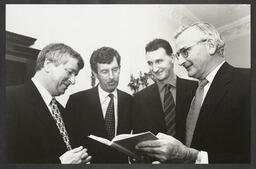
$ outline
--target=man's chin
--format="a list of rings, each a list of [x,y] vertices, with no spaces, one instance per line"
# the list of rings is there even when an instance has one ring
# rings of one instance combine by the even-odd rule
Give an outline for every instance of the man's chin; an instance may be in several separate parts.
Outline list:
[[[116,86],[110,86],[112,87],[108,87],[107,91],[108,90],[107,92],[113,92],[116,88]]]
[[[59,91],[58,96],[63,95],[65,93],[66,89],[63,89]]]
[[[192,78],[196,78],[197,79],[198,78],[195,72],[189,71],[188,72],[188,76]]]
[[[164,76],[155,76],[155,79],[160,82],[165,80],[167,78]]]

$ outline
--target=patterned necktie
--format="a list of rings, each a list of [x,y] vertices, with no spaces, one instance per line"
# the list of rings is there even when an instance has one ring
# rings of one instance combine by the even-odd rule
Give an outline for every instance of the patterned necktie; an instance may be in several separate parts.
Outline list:
[[[170,90],[171,86],[170,84],[166,84],[165,86],[164,103],[164,111],[165,121],[166,125],[167,133],[168,134],[172,136],[174,136],[176,132],[176,128],[175,113],[175,104],[174,99]]]
[[[107,95],[110,97],[110,101],[108,105],[105,117],[105,123],[108,136],[108,137],[111,141],[114,137],[115,135],[115,123],[114,108],[114,95],[112,94]]]
[[[187,116],[186,123],[186,139],[185,137],[186,142],[185,144],[190,147],[192,140],[195,128],[200,111],[203,99],[204,89],[205,85],[209,82],[205,79],[199,82],[199,84],[198,89],[197,87],[196,93],[191,103],[191,105]]]
[[[70,150],[72,149],[70,143],[70,142],[65,126],[59,110],[57,104],[57,102],[55,98],[53,98],[49,106],[50,106],[51,110],[51,114],[55,121],[61,135],[65,144],[66,144],[67,149]]]

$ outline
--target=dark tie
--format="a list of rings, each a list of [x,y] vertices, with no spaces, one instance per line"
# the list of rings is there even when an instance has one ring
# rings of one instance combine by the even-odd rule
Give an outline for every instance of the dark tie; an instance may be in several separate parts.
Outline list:
[[[115,123],[114,108],[114,95],[112,94],[107,95],[110,97],[110,101],[108,105],[105,117],[105,123],[108,136],[108,137],[111,141],[114,137],[115,135]]]
[[[186,136],[185,141],[186,139],[186,145],[190,147],[192,140],[195,128],[200,111],[203,99],[204,89],[205,85],[209,82],[205,79],[199,82],[199,84],[198,89],[197,87],[196,93],[191,103],[191,105],[187,116],[186,123]]]
[[[168,134],[172,136],[174,136],[176,132],[176,128],[175,113],[175,104],[174,99],[170,90],[171,89],[171,85],[170,84],[166,84],[165,86],[164,103],[164,111],[165,121],[166,125],[167,133]]]
[[[51,114],[55,121],[61,135],[65,144],[66,144],[67,149],[70,150],[72,149],[70,143],[67,131],[66,130],[64,123],[59,110],[57,104],[57,102],[55,98],[54,97],[50,103],[51,113]]]

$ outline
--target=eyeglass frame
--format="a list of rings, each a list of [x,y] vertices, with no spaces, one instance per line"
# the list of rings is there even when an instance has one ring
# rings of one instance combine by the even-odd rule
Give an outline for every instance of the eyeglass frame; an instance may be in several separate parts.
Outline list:
[[[187,58],[189,54],[188,52],[190,49],[196,45],[199,45],[197,44],[202,43],[208,41],[208,39],[203,39],[190,46],[185,48],[182,48],[176,52],[175,56],[178,60],[181,55],[183,58]]]

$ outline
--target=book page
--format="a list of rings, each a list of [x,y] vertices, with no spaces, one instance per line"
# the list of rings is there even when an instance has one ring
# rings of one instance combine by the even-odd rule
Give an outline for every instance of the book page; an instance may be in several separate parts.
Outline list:
[[[102,143],[106,145],[111,146],[112,142],[104,138],[93,135],[89,135],[88,137]]]
[[[146,133],[142,133],[131,135],[129,135],[131,136],[125,139],[120,139],[113,142],[124,147],[127,149],[128,149],[133,152],[135,152],[135,145],[139,143],[140,142],[148,140],[156,140],[158,139],[155,135],[150,132],[144,132]]]
[[[134,137],[141,135],[148,134],[146,133],[151,133],[153,135],[151,132],[142,132],[144,133],[132,134],[122,134],[115,136],[112,140],[112,142],[121,140],[129,138]]]
[[[116,141],[124,139],[129,138],[135,135],[132,134],[122,134],[115,136],[112,140],[113,142]]]

